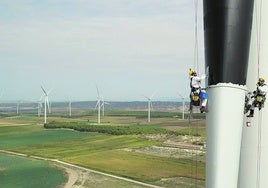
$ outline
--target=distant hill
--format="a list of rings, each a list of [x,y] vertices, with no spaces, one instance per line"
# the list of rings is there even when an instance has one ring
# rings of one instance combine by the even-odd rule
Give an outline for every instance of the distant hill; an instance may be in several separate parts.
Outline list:
[[[37,112],[38,107],[38,103],[36,102],[21,102],[19,103],[12,102],[8,103],[1,103],[0,106],[0,112],[10,112],[17,113],[17,109],[19,113],[33,113]],[[105,104],[105,109],[110,110],[147,110],[148,104],[146,101],[107,101],[107,104]],[[159,111],[181,111],[182,109],[182,102],[168,101],[152,101],[152,110]],[[75,101],[71,103],[72,107],[72,111],[79,110],[83,111],[90,110],[95,110],[96,102],[97,101]],[[51,104],[52,112],[68,111],[69,107],[69,102],[65,101],[67,102],[52,102]],[[44,106],[44,104],[42,104],[42,109],[40,110],[43,110]],[[189,103],[185,103],[186,106],[189,106]]]

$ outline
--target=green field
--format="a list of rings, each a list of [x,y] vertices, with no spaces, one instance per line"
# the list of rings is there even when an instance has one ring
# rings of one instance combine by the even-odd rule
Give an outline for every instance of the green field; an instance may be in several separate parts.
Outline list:
[[[0,153],[0,179],[1,187],[6,188],[32,188],[36,187],[41,188],[52,188],[57,187],[67,181],[67,178],[61,170],[54,166],[50,166],[47,162],[40,161],[27,159],[22,157],[17,157],[8,155],[4,155]]]
[[[44,129],[41,123],[43,119],[31,116],[17,117],[2,117],[0,120],[0,149],[18,152],[31,155],[56,159],[89,168],[149,183],[163,185],[162,179],[183,178],[190,178],[202,180],[198,187],[204,187],[205,171],[205,165],[203,161],[195,161],[195,157],[187,157],[177,158],[158,155],[153,155],[149,153],[135,152],[135,150],[157,146],[166,148],[163,144],[163,139],[148,139],[148,136],[152,137],[154,135],[177,141],[181,138],[178,135],[168,134],[160,132],[152,133],[148,133],[148,126],[171,131],[180,132],[187,135],[189,133],[199,135],[200,138],[204,136],[205,130],[203,123],[192,125],[190,131],[187,120],[183,121],[171,117],[162,115],[161,118],[154,118],[149,126],[145,120],[129,116],[108,116],[103,119],[104,126],[137,126],[143,130],[138,134],[129,134],[113,135],[105,133],[89,132],[82,132],[63,129]],[[50,118],[50,121],[66,124],[71,124],[68,122],[79,122],[83,124],[94,124],[95,117],[87,116],[89,117],[64,118],[56,117]],[[176,185],[168,185],[171,187],[176,187]]]

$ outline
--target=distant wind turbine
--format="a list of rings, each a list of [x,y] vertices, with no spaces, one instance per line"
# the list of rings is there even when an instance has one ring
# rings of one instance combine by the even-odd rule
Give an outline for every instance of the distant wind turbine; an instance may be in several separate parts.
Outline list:
[[[48,103],[48,113],[51,114],[52,108],[52,102],[50,100]]]
[[[49,112],[50,110],[49,111],[50,107],[48,96],[51,90],[48,92],[46,92],[44,88],[41,86],[41,88],[43,91],[44,95],[43,95],[45,100],[44,103],[45,108],[44,113],[44,122],[46,125],[47,121],[47,107]]]
[[[105,104],[110,104],[107,102],[105,102],[103,96],[102,97],[102,105],[101,103],[102,109],[102,116],[104,116],[105,108]]]
[[[19,113],[19,108],[21,101],[18,101],[17,104],[17,116]]]
[[[185,97],[180,94],[178,95],[182,98],[183,102],[183,107],[182,111],[183,111],[182,115],[182,119],[184,119],[185,109]]]
[[[100,117],[101,103],[101,99],[98,88],[96,85],[97,93],[98,96],[97,97],[97,102],[95,108],[95,109],[98,108],[98,124],[100,124]]]
[[[155,94],[154,92],[151,96],[151,97],[144,96],[148,101],[148,122],[152,121],[151,120],[151,111],[152,103],[152,99]]]
[[[69,117],[73,116],[72,115],[72,103],[73,102],[69,101]]]

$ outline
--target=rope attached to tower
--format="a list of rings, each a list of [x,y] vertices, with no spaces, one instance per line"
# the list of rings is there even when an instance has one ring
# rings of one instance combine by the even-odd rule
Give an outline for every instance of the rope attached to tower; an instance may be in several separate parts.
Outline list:
[[[262,0],[260,0],[260,2],[259,6],[253,6],[255,7],[256,15],[256,22],[257,30],[256,34],[257,40],[257,56],[258,68],[257,79],[259,79],[260,75],[260,61],[261,43],[261,36],[262,18]],[[260,181],[261,155],[261,150],[262,134],[261,136],[262,130],[262,115],[261,111],[259,111],[258,122],[258,139],[257,144],[258,142],[257,155],[257,167],[256,188],[259,188],[260,186]],[[256,4],[254,5],[257,5],[257,3],[255,2]]]
[[[199,72],[198,49],[198,0],[194,0],[195,18],[195,31],[194,53],[194,66],[193,66],[196,71]],[[191,175],[193,178],[195,175],[195,183],[194,181],[195,187],[197,187],[198,171],[198,159],[197,161],[198,155],[198,148],[194,146],[192,146],[192,150],[191,154],[192,156]],[[199,125],[199,121],[196,122],[196,126],[191,126],[192,124],[192,110],[190,110],[189,119],[189,136],[191,136],[191,140],[192,144],[196,143],[199,141],[197,140]],[[190,132],[190,126],[192,127]],[[195,131],[194,129],[195,127]]]

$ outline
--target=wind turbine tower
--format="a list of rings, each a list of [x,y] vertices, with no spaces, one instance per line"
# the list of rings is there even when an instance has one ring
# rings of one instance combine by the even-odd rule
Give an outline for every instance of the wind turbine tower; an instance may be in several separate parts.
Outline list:
[[[241,145],[240,158],[239,180],[238,183],[237,188],[250,188],[254,187],[259,188],[264,188],[268,187],[268,181],[267,177],[268,171],[268,164],[267,160],[268,156],[268,136],[267,138],[268,130],[268,117],[267,98],[264,107],[260,111],[256,109],[254,115],[254,117],[249,119],[245,117],[245,121],[243,125],[243,133]],[[252,34],[250,46],[249,62],[247,74],[247,85],[248,91],[254,91],[256,88],[256,83],[259,77],[264,77],[267,83],[268,76],[268,71],[267,67],[268,63],[268,37],[267,33],[268,29],[268,24],[267,20],[268,12],[268,0],[255,0],[254,3],[253,19],[252,28]],[[247,126],[246,122],[250,122],[251,126]]]
[[[254,1],[250,0],[203,0],[204,29],[205,63],[207,78],[207,91],[209,98],[208,113],[206,113],[206,133],[207,137],[206,142],[207,147],[206,154],[206,188],[237,188],[238,184],[242,130],[244,123],[244,115],[245,95],[247,91],[246,83],[251,36],[253,10],[254,6]],[[250,179],[249,174],[243,176],[243,179]],[[251,171],[250,167],[247,162],[247,170]],[[253,144],[251,141],[249,144]]]
[[[182,112],[183,110],[182,114],[182,118],[184,121],[185,108],[185,97],[180,94],[178,95],[182,98],[183,102],[183,107]]]
[[[19,106],[21,102],[22,101],[18,101],[17,104],[17,116],[19,113]]]
[[[144,96],[148,101],[148,122],[152,121],[151,120],[151,111],[152,103],[152,99],[155,93],[154,92],[151,96],[151,97]]]
[[[101,104],[101,97],[100,96],[98,87],[96,85],[97,93],[98,96],[97,97],[97,102],[95,108],[98,108],[98,124],[100,124],[100,118]]]
[[[102,105],[101,103],[102,109],[102,116],[104,116],[105,108],[105,104],[109,104],[107,101],[106,103],[104,99],[102,95]]]
[[[73,102],[69,101],[69,114],[70,118],[72,114],[72,103]]]
[[[44,105],[45,106],[44,113],[44,122],[46,125],[47,121],[47,108],[48,106],[48,111],[50,107],[49,102],[48,96],[51,90],[48,92],[46,92],[44,88],[41,86],[41,88],[44,94],[44,100],[45,98]]]

